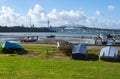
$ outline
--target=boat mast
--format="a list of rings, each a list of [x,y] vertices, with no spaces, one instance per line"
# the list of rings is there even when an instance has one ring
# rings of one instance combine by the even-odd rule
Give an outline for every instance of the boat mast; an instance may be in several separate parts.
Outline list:
[[[47,20],[48,28],[50,23],[49,18],[48,17],[48,22]]]
[[[30,36],[31,34],[31,16],[30,18]]]

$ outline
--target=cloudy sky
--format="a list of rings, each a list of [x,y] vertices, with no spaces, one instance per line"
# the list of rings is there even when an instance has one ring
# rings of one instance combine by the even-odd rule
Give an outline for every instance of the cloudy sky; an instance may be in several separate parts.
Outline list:
[[[31,19],[31,23],[35,25],[37,27],[47,27],[47,22],[49,18],[50,21],[50,25],[57,27],[55,26],[57,26],[69,24],[77,24],[84,25],[90,27],[109,28],[113,28],[120,29],[120,0],[0,0],[0,25],[6,26],[22,25],[29,26],[30,24],[30,17]]]

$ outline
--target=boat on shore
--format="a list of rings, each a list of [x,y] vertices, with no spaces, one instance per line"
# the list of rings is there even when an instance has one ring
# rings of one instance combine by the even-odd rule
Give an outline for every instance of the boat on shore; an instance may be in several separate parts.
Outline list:
[[[12,53],[19,54],[23,54],[24,52],[23,53],[24,49],[23,46],[21,44],[11,41],[6,41],[2,44],[2,48],[1,53],[10,54],[14,54]]]
[[[19,41],[23,42],[34,42],[38,41],[38,36],[34,36],[30,34],[31,35],[26,36],[23,38],[21,38],[23,39]],[[32,28],[31,23],[31,16],[30,18],[30,32],[32,32],[32,29],[31,26]]]
[[[105,35],[106,34],[101,34],[96,37],[94,37],[95,43],[95,45],[120,45],[120,39],[119,41],[120,36],[114,35],[109,35],[111,34]]]
[[[117,61],[119,57],[118,49],[115,47],[111,46],[107,46],[107,47],[102,48],[100,52],[99,59],[107,60],[112,61]]]
[[[21,40],[19,41],[23,42],[34,42],[38,41],[38,36],[26,36]]]
[[[87,59],[87,56],[88,52],[87,47],[85,44],[77,44],[79,45],[75,45],[72,50],[72,59],[79,60],[84,59],[82,60]]]

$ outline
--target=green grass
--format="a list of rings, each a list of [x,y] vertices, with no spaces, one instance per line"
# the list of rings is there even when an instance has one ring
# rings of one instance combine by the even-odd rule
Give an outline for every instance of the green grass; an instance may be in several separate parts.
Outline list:
[[[26,57],[19,55],[14,55],[14,54],[6,56],[6,55],[1,54],[0,57],[0,79],[119,79],[120,77],[120,69],[119,71],[120,63],[118,62],[109,62],[96,59],[97,60],[85,60],[87,61],[81,60],[73,60],[71,59],[67,60],[63,60],[47,59],[43,59],[40,57]],[[47,55],[45,49],[48,48],[55,48],[55,47],[37,46],[27,46],[26,44],[25,48],[29,53],[36,52]],[[88,53],[97,56],[99,55],[100,49],[90,49],[89,48]],[[53,50],[49,51],[50,54],[54,52],[55,53],[59,53],[59,50],[55,49],[57,50]]]
[[[83,61],[65,60],[45,60],[38,58],[27,58],[16,56],[1,56],[0,59],[0,79],[119,79],[120,75],[119,76],[120,72],[119,70],[120,64],[118,63],[111,62],[99,61]]]
[[[36,53],[45,54],[43,55],[50,54],[56,52],[60,52],[56,47],[48,46],[37,46],[29,45],[25,45],[23,46],[28,53],[34,53],[32,52]],[[0,46],[1,47],[3,45],[1,43]],[[0,51],[3,49],[1,48],[0,49]]]
[[[48,46],[32,46],[24,45],[25,51],[26,49],[29,53],[36,52],[44,54],[47,54],[47,48],[48,50],[49,55],[50,54],[54,52],[60,52],[56,47]]]

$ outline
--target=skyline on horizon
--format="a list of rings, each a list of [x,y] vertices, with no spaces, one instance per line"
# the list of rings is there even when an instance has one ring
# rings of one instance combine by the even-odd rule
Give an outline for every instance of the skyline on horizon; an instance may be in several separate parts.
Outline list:
[[[120,28],[120,15],[119,17],[120,9],[120,1],[108,0],[70,0],[64,0],[66,1],[60,0],[23,0],[17,1],[19,0],[0,0],[0,25],[7,26],[5,25],[9,26],[22,25],[29,26],[30,22],[29,18],[30,19],[31,17],[31,24],[33,24],[37,27],[39,27],[43,26],[47,27],[47,22],[49,18],[50,24],[50,25],[54,26],[58,26],[68,24],[77,24],[84,25],[88,27],[105,28],[116,28],[114,29]]]

